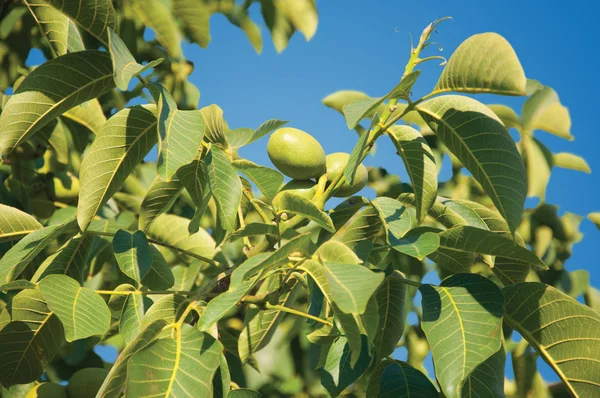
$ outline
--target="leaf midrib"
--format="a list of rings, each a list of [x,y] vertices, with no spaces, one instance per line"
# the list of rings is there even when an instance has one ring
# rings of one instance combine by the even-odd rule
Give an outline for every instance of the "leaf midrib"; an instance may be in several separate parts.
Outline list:
[[[463,380],[465,376],[466,364],[467,353],[466,344],[466,340],[465,331],[461,315],[455,301],[451,295],[448,289],[445,287],[440,286],[440,288],[446,295],[450,301],[457,315],[459,323],[462,338],[463,352],[463,357],[461,369],[461,380]]]

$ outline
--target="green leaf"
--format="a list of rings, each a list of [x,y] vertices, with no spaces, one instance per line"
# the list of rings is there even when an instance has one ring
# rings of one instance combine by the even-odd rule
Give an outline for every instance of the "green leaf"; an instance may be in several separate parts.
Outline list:
[[[102,127],[106,122],[106,117],[103,112],[100,103],[97,99],[92,99],[80,105],[73,107],[62,115],[62,117],[67,119],[66,122],[73,122],[83,127],[91,133],[97,135]]]
[[[106,46],[108,46],[108,29],[118,31],[118,22],[116,13],[110,0],[73,0],[69,1],[61,0],[42,0],[51,5],[74,21],[83,29],[98,39]]]
[[[331,240],[324,243],[318,248],[317,253],[322,261],[332,262],[339,263],[344,263],[359,264],[362,262],[355,253],[347,246],[343,243],[335,240]]]
[[[551,151],[540,141],[528,135],[524,135],[522,139],[522,144],[524,159],[527,166],[528,186],[528,196],[533,197],[538,197],[542,200],[545,200],[545,194],[554,160]]]
[[[350,249],[355,250],[359,243],[365,241],[373,241],[381,230],[382,224],[379,213],[374,206],[369,206],[363,209],[359,209],[366,204],[361,202],[352,205],[354,199],[349,199],[334,209],[331,215],[334,225],[337,230],[331,239],[339,241],[347,245]]]
[[[565,384],[570,394],[574,396],[595,396],[600,385],[600,352],[597,344],[600,337],[600,314],[553,288],[542,283],[528,282],[505,287],[502,291],[506,299],[505,310],[505,320],[531,344],[545,361],[557,374]]]
[[[141,328],[144,329],[158,320],[162,320],[170,324],[177,322],[182,315],[189,303],[185,296],[178,294],[173,294],[171,295],[165,295],[156,300],[152,306],[148,309],[143,318],[141,324]]]
[[[131,343],[141,330],[141,323],[146,310],[150,307],[152,301],[144,295],[134,293],[126,296],[126,297],[119,320],[119,331],[126,343],[127,344]]]
[[[237,224],[237,212],[240,205],[242,194],[242,184],[240,179],[228,156],[222,149],[212,146],[206,157],[205,162],[209,177],[210,189],[216,201],[220,225],[227,231],[235,231]]]
[[[17,294],[2,312],[2,318],[7,317],[9,321],[0,331],[0,381],[5,387],[32,382],[39,378],[56,355],[63,341],[63,329],[57,316],[51,312],[38,289],[29,289]]]
[[[230,239],[233,241],[237,240],[243,237],[255,236],[266,235],[277,235],[278,231],[277,226],[272,224],[268,224],[256,222],[251,223],[247,223],[244,227],[239,229],[230,236]]]
[[[418,288],[422,295],[423,318],[421,324],[431,348],[437,378],[446,397],[460,397],[462,384],[475,368],[497,352],[501,348],[502,322],[504,299],[499,288],[487,278],[474,274],[458,274],[444,280],[440,286],[424,285]]]
[[[352,186],[355,178],[356,172],[361,163],[363,153],[367,146],[367,142],[370,134],[362,134],[359,138],[352,151],[349,158],[344,171],[344,178],[348,185]]]
[[[54,253],[47,257],[31,279],[32,282],[38,282],[48,275],[53,274],[58,274],[67,275],[79,282],[82,286],[87,276],[86,273],[87,260],[92,250],[94,239],[93,235],[79,234],[68,241]]]
[[[438,171],[433,152],[421,134],[412,127],[396,125],[389,128],[388,134],[398,153],[403,160],[407,172],[412,183],[416,198],[417,219],[419,223],[423,222],[429,209],[435,201],[437,194],[437,173]]]
[[[253,181],[261,192],[270,200],[276,195],[284,180],[284,178],[282,174],[275,170],[264,166],[260,166],[250,161],[243,159],[235,160],[233,162],[234,167],[240,171]]]
[[[157,142],[157,135],[156,131],[157,119],[153,112],[141,106],[135,106],[118,112],[107,121],[89,149],[81,164],[80,183],[81,187],[78,205],[78,224],[84,232],[94,217],[111,196],[120,189],[128,176]]]
[[[535,130],[542,130],[566,139],[570,140],[574,139],[570,132],[571,125],[571,121],[568,109],[562,105],[556,92],[551,88],[546,86],[532,94],[523,105],[522,116],[522,129],[526,132],[532,132]]]
[[[368,353],[368,345],[366,336],[362,336],[362,347],[360,357],[354,366],[351,366],[350,355],[350,348],[345,337],[338,338],[331,346],[328,351],[325,364],[321,373],[321,383],[332,397],[336,397],[347,387],[356,381],[367,369],[371,360]]]
[[[121,38],[110,27],[108,30],[108,36],[109,46],[113,69],[113,75],[116,86],[123,91],[127,90],[130,81],[134,76],[138,76],[143,72],[160,64],[163,60],[162,58],[152,61],[145,65],[139,65]]]
[[[219,294],[216,298],[212,299],[203,310],[197,325],[200,330],[205,331],[209,330],[212,326],[228,313],[250,290],[256,282],[256,280],[248,280],[237,286],[231,286],[227,292]]]
[[[190,233],[198,233],[200,220],[208,206],[211,195],[211,192],[209,186],[209,177],[206,167],[202,161],[196,158],[193,162],[180,168],[177,173],[177,177],[180,181],[181,184],[189,194],[195,206],[196,206],[193,218],[189,225],[188,229]]]
[[[343,107],[343,111],[349,129],[354,129],[359,122],[370,114],[382,104],[386,99],[398,98],[407,99],[413,86],[420,74],[420,70],[416,70],[405,77],[388,93],[382,97],[355,101],[348,104]]]
[[[226,137],[227,142],[231,148],[237,149],[253,142],[288,123],[288,121],[286,121],[275,119],[270,119],[263,123],[255,130],[248,128],[241,128],[228,131]]]
[[[398,239],[393,236],[389,236],[390,247],[399,252],[421,260],[438,250],[440,243],[440,238],[438,234],[433,232],[424,232],[422,233],[415,233],[402,239]]]
[[[359,91],[353,90],[341,90],[333,93],[329,95],[322,100],[322,103],[326,106],[335,110],[342,114],[344,106],[356,101],[363,100],[361,101],[373,99],[365,93]],[[365,115],[366,118],[371,118],[376,112],[380,114],[385,110],[381,108],[377,108],[377,112],[373,111]]]
[[[473,99],[461,96],[449,95],[434,98],[420,104],[417,109],[427,123],[448,148],[462,162],[484,189],[514,232],[520,222],[527,190],[526,174],[523,162],[514,142],[501,122],[489,108]]]
[[[111,316],[108,308],[102,297],[93,290],[79,285],[75,280],[63,275],[49,275],[39,282],[39,288],[50,309],[58,316],[65,329],[65,339],[70,342],[92,336],[104,334],[109,329]]]
[[[587,215],[587,218],[594,223],[599,230],[600,230],[600,212],[592,212]]]
[[[272,40],[278,53],[282,52],[286,47],[290,38],[294,34],[295,30],[299,30],[305,37],[307,41],[310,40],[316,31],[318,21],[318,17],[315,3],[311,0],[300,0],[292,2],[271,1],[261,0],[261,11],[265,22],[271,33]]]
[[[73,237],[75,233],[74,222],[69,220],[68,222],[39,229],[33,232],[22,239],[13,246],[0,259],[0,283],[10,282],[16,279],[24,270],[31,261],[49,244],[59,236],[64,233],[71,232]]]
[[[119,355],[109,372],[96,396],[99,398],[118,398],[121,394],[123,387],[125,386],[127,374],[127,364],[129,360],[133,355],[156,339],[169,322],[163,319],[158,319],[145,327],[125,348]]]
[[[138,283],[143,279],[152,267],[153,258],[150,252],[148,241],[146,235],[141,231],[137,231],[132,234],[124,230],[118,230],[113,239],[113,250],[119,267],[123,273]]]
[[[392,363],[384,365],[385,366],[381,373],[379,389],[377,397],[384,398],[398,398],[402,397],[413,398],[425,398],[436,397],[439,393],[429,379],[423,373],[404,362],[396,361]]]
[[[45,62],[30,73],[19,86],[15,93],[11,95],[0,116],[0,144],[2,157],[8,156],[13,150],[52,120],[75,106],[97,97],[111,90],[114,86],[110,57],[106,53],[98,51],[82,51],[75,53],[67,54]]]
[[[172,207],[182,191],[183,187],[178,177],[173,178],[169,181],[166,181],[157,176],[150,186],[140,206],[139,223],[139,230],[146,231],[157,216],[166,212]]]
[[[506,353],[502,345],[499,350],[475,368],[468,377],[463,384],[461,397],[466,398],[477,396],[495,398],[505,398],[504,388],[505,380],[504,376]]]
[[[11,207],[0,203],[0,212],[1,216],[0,221],[0,242],[4,242],[8,241],[17,240],[43,227],[34,217],[13,207]]]
[[[129,396],[147,396],[166,397],[191,396],[190,394],[208,397],[212,395],[211,381],[219,365],[219,355],[223,348],[221,344],[211,336],[188,325],[179,326],[173,325],[173,330],[169,335],[162,337],[143,348],[132,356],[127,365],[127,378],[126,391]]]
[[[34,289],[38,287],[35,283],[25,280],[14,280],[16,281],[9,282],[0,286],[0,292],[4,292],[16,290]]]
[[[374,199],[371,203],[377,210],[382,218],[383,224],[386,230],[386,235],[388,242],[391,236],[397,238],[401,238],[410,230],[417,226],[417,222],[414,211],[406,207],[400,201],[387,197],[379,197]]]
[[[68,51],[73,52],[84,50],[84,45],[79,32],[73,22],[65,15],[56,9],[48,6],[47,1],[43,0],[25,0],[24,2],[38,24],[48,43],[50,49],[55,56],[65,55]]]
[[[228,145],[225,134],[229,129],[223,117],[223,110],[218,106],[214,104],[200,109],[200,111],[205,123],[205,138],[211,143],[220,144],[225,149]]]
[[[361,265],[325,262],[325,271],[331,292],[331,297],[333,301],[344,313],[351,314],[361,314],[365,312],[369,300],[383,281],[384,277],[384,273],[376,273]]]
[[[378,358],[383,358],[392,355],[404,331],[406,313],[405,313],[407,286],[403,281],[406,278],[398,271],[394,271],[392,274],[386,277],[381,285],[377,290],[375,295],[377,303],[379,318],[375,340],[375,348]]]
[[[211,40],[209,20],[213,13],[217,12],[219,3],[217,2],[200,2],[193,0],[174,0],[172,3],[173,11],[177,17],[181,19],[185,25],[191,39],[203,48],[206,48]]]
[[[514,128],[521,128],[521,119],[512,108],[502,104],[491,104],[487,105],[498,117],[503,123],[507,129]]]
[[[181,46],[182,40],[181,35],[176,22],[170,8],[168,5],[160,0],[134,0],[133,3],[134,10],[144,25],[155,31],[157,41],[163,46],[175,63],[182,61],[184,58]]]
[[[194,110],[183,111],[177,109],[177,105],[174,99],[167,89],[161,84],[152,84],[149,88],[157,104],[159,144],[157,167],[158,173],[163,180],[170,181],[179,168],[192,162],[195,158],[204,136],[205,124],[201,112]]]
[[[553,162],[554,166],[584,172],[589,174],[592,171],[586,161],[582,157],[569,153],[562,152],[553,155]]]
[[[142,286],[146,286],[151,290],[166,290],[172,288],[175,282],[173,273],[160,251],[154,246],[150,244],[149,248],[152,259],[152,266],[141,282]]]
[[[228,398],[260,398],[264,396],[258,392],[257,391],[244,388],[240,388],[242,389],[231,390],[228,395]]]
[[[505,95],[515,95],[519,96],[526,95],[527,80],[524,71],[514,50],[507,40],[496,33],[489,32],[474,35],[463,42],[455,51],[446,65],[432,93],[441,93],[449,91],[471,93],[487,93]]]
[[[289,213],[301,215],[316,223],[327,231],[331,232],[335,232],[335,228],[331,219],[326,213],[321,210],[310,200],[297,194],[287,191],[283,191],[278,197],[278,213]]]

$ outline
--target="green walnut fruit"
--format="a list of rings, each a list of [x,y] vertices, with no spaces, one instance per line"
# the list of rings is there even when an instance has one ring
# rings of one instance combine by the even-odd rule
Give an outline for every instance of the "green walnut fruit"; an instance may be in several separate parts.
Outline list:
[[[354,182],[351,186],[345,181],[343,176],[337,188],[335,190],[333,196],[336,197],[348,197],[358,192],[366,186],[368,179],[368,171],[364,165],[360,164],[355,174]],[[326,160],[327,172],[329,181],[334,181],[343,173],[350,157],[350,154],[339,152],[327,155]]]
[[[51,199],[58,201],[65,202],[73,201],[77,199],[79,194],[80,188],[79,180],[76,176],[63,172],[54,175],[53,179],[48,184],[48,193]]]
[[[272,204],[274,208],[279,209],[280,207],[280,197],[283,192],[290,192],[311,200],[312,200],[315,194],[316,190],[316,183],[311,180],[294,180],[296,179],[290,181],[282,187],[274,198]]]
[[[268,155],[275,167],[284,174],[294,179],[305,180],[319,177],[325,173],[326,169],[325,153],[319,142],[310,135],[300,130],[293,128],[281,128],[273,133],[268,141],[267,150]]]
[[[44,382],[46,383],[41,383],[33,387],[27,394],[24,398],[67,398],[67,391],[65,387],[61,385],[48,382]]]
[[[95,397],[108,373],[108,370],[101,368],[86,368],[78,371],[70,378],[67,388],[69,398],[80,398]]]

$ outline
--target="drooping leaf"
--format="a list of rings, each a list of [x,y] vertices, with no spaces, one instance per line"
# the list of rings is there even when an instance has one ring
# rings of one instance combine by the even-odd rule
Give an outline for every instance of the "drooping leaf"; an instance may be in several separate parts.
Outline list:
[[[535,130],[542,130],[569,140],[574,140],[570,132],[571,125],[571,121],[568,109],[562,105],[556,92],[551,87],[544,87],[532,94],[523,105],[522,118],[522,130],[528,132],[532,132]]]
[[[152,257],[152,266],[141,282],[142,286],[146,286],[151,290],[166,290],[172,288],[175,282],[173,273],[162,254],[154,245],[150,245],[149,250]]]
[[[497,352],[501,347],[502,321],[504,299],[499,288],[487,278],[474,274],[458,274],[444,280],[440,286],[424,285],[419,288],[422,295],[423,318],[421,324],[431,348],[437,378],[446,397],[460,397],[462,384],[475,368]]]
[[[224,347],[210,335],[188,325],[179,326],[173,325],[172,333],[157,340],[138,351],[130,358],[127,367],[127,377],[126,390],[128,395],[135,396],[177,397],[182,396],[211,396],[211,381],[219,365],[219,355]]]
[[[41,280],[46,276],[52,274],[58,274],[67,275],[74,279],[83,285],[86,276],[85,273],[89,254],[92,250],[94,238],[92,235],[84,234],[80,234],[69,240],[56,252],[47,257],[31,279],[32,282],[37,282]]]
[[[355,128],[357,124],[387,99],[398,98],[406,99],[409,95],[412,88],[420,74],[420,70],[416,70],[405,77],[388,93],[382,97],[355,101],[348,104],[343,107],[343,112],[346,119],[348,128],[351,129]]]
[[[205,123],[201,113],[196,110],[178,110],[175,100],[166,88],[161,84],[154,84],[149,87],[157,104],[159,146],[157,164],[158,173],[163,180],[170,181],[179,168],[192,162],[195,158],[204,136]]]
[[[250,161],[243,159],[233,161],[233,165],[240,171],[253,181],[261,192],[269,199],[272,200],[285,180],[282,174],[275,170],[264,166],[260,166]]]
[[[16,279],[33,259],[49,244],[55,239],[62,234],[68,232],[75,234],[75,226],[73,221],[70,220],[65,223],[46,227],[36,230],[19,241],[7,252],[0,259],[0,283],[5,283]]]
[[[42,0],[51,5],[74,21],[83,29],[98,39],[106,46],[108,46],[108,29],[118,31],[118,22],[116,13],[110,0]]]
[[[159,0],[133,0],[133,6],[136,13],[146,26],[154,30],[157,40],[165,49],[174,62],[179,62],[184,59],[181,44],[182,40],[181,35],[174,17],[170,8],[166,4]]]
[[[389,236],[390,247],[399,252],[416,258],[422,260],[427,256],[435,252],[440,246],[440,238],[438,234],[433,232],[425,232],[419,233],[410,234],[410,236],[406,236],[402,239],[398,239],[393,236]]]
[[[63,329],[58,318],[48,307],[38,289],[28,289],[17,294],[3,311],[2,318],[7,317],[9,322],[0,329],[0,381],[6,388],[16,384],[23,384],[31,382],[39,378],[51,362],[58,351],[63,340]]]
[[[68,52],[84,51],[84,45],[81,36],[74,23],[70,20],[68,16],[62,13],[54,7],[49,7],[45,0],[25,0],[24,2],[32,14],[38,24],[48,43],[50,49],[55,56],[61,56]]]
[[[399,271],[396,271],[385,278],[383,282],[376,292],[375,297],[376,297],[379,316],[379,322],[377,328],[377,333],[374,341],[375,345],[375,350],[379,358],[383,358],[392,354],[396,348],[398,342],[403,335],[405,323],[405,303],[406,299],[407,285],[403,283],[404,277]]]
[[[124,274],[139,283],[145,277],[152,267],[153,258],[150,252],[148,241],[146,235],[141,231],[137,231],[133,234],[123,230],[118,230],[113,239],[113,250],[119,267]]]
[[[592,396],[597,393],[600,382],[600,348],[597,343],[600,338],[600,314],[550,286],[535,282],[526,282],[505,287],[502,291],[506,299],[505,310],[505,320],[531,344],[545,361],[557,374],[565,384],[569,393],[574,396]]]
[[[72,278],[62,275],[49,275],[39,282],[39,288],[51,311],[57,315],[64,327],[66,340],[70,342],[96,335],[101,335],[109,329],[111,316],[108,308],[101,296],[91,289],[86,287],[82,287]]]
[[[332,397],[336,397],[347,387],[358,379],[366,370],[371,360],[369,356],[366,336],[362,336],[362,347],[360,357],[354,366],[351,365],[350,356],[350,348],[345,337],[338,338],[331,346],[328,351],[326,361],[321,374],[321,383]]]
[[[284,192],[277,196],[278,200],[278,213],[290,213],[303,216],[316,223],[327,231],[331,232],[335,232],[335,228],[331,219],[328,215],[317,207],[311,200],[299,195],[285,190]]]
[[[368,301],[380,285],[384,278],[383,273],[376,273],[361,265],[325,262],[325,272],[329,285],[333,302],[345,313],[350,314],[361,314],[365,312]]]
[[[173,178],[169,181],[166,181],[157,176],[150,186],[140,206],[139,225],[139,230],[146,231],[157,216],[168,211],[173,205],[179,196],[183,187],[178,177]]]
[[[0,118],[0,129],[3,133],[0,137],[0,147],[2,156],[7,157],[13,150],[52,120],[75,106],[97,97],[111,90],[114,86],[110,57],[104,52],[90,50],[67,54],[48,61],[38,67],[25,78],[3,108]]]
[[[526,95],[527,80],[524,71],[514,50],[507,40],[496,33],[489,32],[474,35],[463,42],[454,52],[445,67],[434,89],[434,93],[441,93],[449,91],[471,93],[486,93],[506,95],[515,95],[519,96]]]
[[[433,153],[431,149],[421,134],[416,130],[409,126],[401,126],[397,125],[389,128],[389,136],[397,151],[403,160],[407,172],[412,183],[416,198],[417,219],[419,223],[423,222],[430,208],[435,201],[437,194],[437,167]]]
[[[157,141],[157,119],[152,111],[140,106],[135,106],[118,112],[107,121],[92,144],[83,160],[81,167],[80,182],[81,187],[78,205],[78,224],[84,232],[96,214],[112,195],[120,189],[127,177],[144,158]]]
[[[177,173],[177,177],[182,185],[189,194],[195,206],[196,206],[194,216],[188,227],[190,233],[198,233],[200,220],[208,206],[211,195],[208,173],[206,167],[202,161],[198,159],[196,159],[191,163],[180,168]]]
[[[286,121],[275,119],[270,119],[261,124],[256,130],[249,128],[242,128],[230,130],[227,132],[226,139],[230,147],[236,149],[249,144],[257,140],[288,123],[288,121]]]
[[[463,383],[461,397],[468,398],[475,396],[483,396],[493,398],[501,398],[505,397],[504,389],[505,381],[504,375],[506,355],[503,344],[499,350],[475,368]]]
[[[4,242],[13,240],[17,240],[43,227],[34,217],[18,209],[0,203],[0,242]]]
[[[527,190],[526,174],[523,162],[514,142],[501,122],[491,110],[474,99],[461,96],[449,95],[434,98],[420,104],[417,108],[422,117],[453,154],[462,162],[484,189],[514,232],[520,222]]]
[[[491,104],[487,105],[498,117],[503,123],[507,129],[514,128],[521,128],[521,119],[512,108],[502,104]]]
[[[126,382],[127,370],[127,364],[129,360],[134,354],[157,338],[161,332],[169,323],[163,319],[158,319],[148,325],[138,334],[134,340],[129,343],[117,358],[96,396],[99,398],[115,398],[119,397]]]
[[[585,159],[579,156],[569,153],[562,152],[553,155],[553,165],[559,167],[584,172],[590,174],[591,170]]]
[[[108,37],[110,53],[113,67],[113,75],[116,86],[123,91],[127,90],[130,80],[135,76],[139,75],[145,71],[156,66],[162,62],[162,58],[152,61],[145,65],[142,65],[137,62],[121,38],[110,27],[108,30]]]
[[[355,176],[358,168],[361,164],[363,152],[364,152],[367,146],[367,142],[370,134],[362,134],[359,138],[352,151],[346,165],[344,169],[344,179],[348,185],[352,186],[354,183]]]
[[[242,197],[242,184],[240,178],[226,153],[214,145],[206,156],[205,162],[209,177],[210,189],[216,201],[220,225],[226,230],[231,231],[236,230],[237,220],[237,213]]]
[[[600,230],[600,212],[592,212],[587,215],[587,218],[594,223],[599,230]]]
[[[527,166],[528,188],[527,196],[534,197],[538,197],[542,200],[545,200],[545,194],[553,165],[553,155],[549,149],[540,141],[525,134],[522,139],[522,145],[525,162]]]
[[[261,0],[261,11],[265,22],[271,33],[272,40],[278,53],[282,52],[287,46],[289,40],[296,30],[300,31],[305,37],[307,41],[311,39],[317,29],[318,17],[315,3],[310,0],[300,0],[292,2],[288,2]]]

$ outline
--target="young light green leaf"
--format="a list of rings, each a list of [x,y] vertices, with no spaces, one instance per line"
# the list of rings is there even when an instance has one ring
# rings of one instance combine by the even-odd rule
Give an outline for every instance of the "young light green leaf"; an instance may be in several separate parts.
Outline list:
[[[97,97],[111,90],[114,86],[110,58],[106,53],[98,51],[83,51],[75,53],[67,54],[48,61],[39,66],[24,79],[4,107],[0,119],[0,150],[3,157],[9,156],[12,150],[24,142],[53,119],[75,106]]]
[[[437,397],[439,393],[429,379],[423,373],[404,362],[397,361],[385,365],[381,372],[379,388],[377,397],[384,398],[396,398],[400,397],[421,398]]]
[[[32,382],[40,377],[52,361],[59,349],[63,341],[63,328],[58,318],[48,307],[38,289],[22,290],[16,295],[2,312],[2,318],[7,317],[8,322],[0,331],[0,381],[5,387]]]
[[[234,160],[233,165],[240,171],[253,181],[262,193],[271,201],[283,183],[284,179],[282,174],[275,170],[264,166],[260,166],[250,161],[243,159],[238,160]]]
[[[362,92],[354,90],[341,90],[333,93],[329,95],[322,100],[322,103],[326,106],[335,110],[342,114],[343,114],[343,107],[353,102],[361,100],[368,100],[373,99],[366,94]],[[369,118],[373,116],[375,112],[372,112],[365,115],[365,117]],[[377,109],[380,111],[376,113],[382,113],[383,109]]]
[[[81,37],[76,27],[69,17],[53,7],[49,7],[46,0],[24,0],[25,4],[38,24],[48,43],[50,49],[55,57],[67,54],[67,52],[74,52],[84,50],[84,45]]]
[[[170,8],[163,2],[159,0],[133,0],[133,6],[136,13],[146,26],[155,31],[157,41],[163,46],[175,64],[184,60],[183,52],[181,47],[182,39],[179,29]]]
[[[0,259],[0,283],[5,283],[10,282],[16,279],[33,259],[50,243],[64,233],[71,233],[71,236],[75,235],[75,225],[74,220],[69,220],[64,223],[46,227],[36,230],[22,239],[13,246]]]
[[[542,130],[566,139],[570,140],[574,139],[570,132],[571,125],[571,121],[568,109],[562,105],[556,92],[551,88],[546,86],[536,92],[524,103],[522,113],[522,130],[528,132],[532,132],[535,130]]]
[[[92,250],[94,239],[93,235],[83,234],[79,234],[65,243],[62,247],[45,259],[41,266],[37,269],[31,280],[33,282],[38,282],[48,275],[53,274],[58,274],[67,275],[74,279],[83,285],[86,276],[85,272],[88,258]]]
[[[384,273],[376,273],[361,265],[325,262],[325,272],[329,285],[333,302],[345,313],[350,314],[361,314],[365,312],[369,300],[380,285],[384,278]]]
[[[475,274],[458,274],[444,280],[440,286],[424,285],[418,288],[422,295],[423,317],[421,324],[431,348],[437,378],[445,395],[450,398],[461,397],[461,386],[474,369],[498,351],[501,346],[502,320],[504,299],[500,290],[493,282],[486,278]]]
[[[416,206],[418,223],[423,223],[429,209],[435,201],[437,194],[437,175],[438,171],[433,152],[421,134],[412,127],[396,125],[388,129],[390,139],[396,148],[397,152],[403,160],[407,172],[412,183],[416,198]]]
[[[600,314],[552,287],[542,283],[526,282],[505,287],[502,291],[506,299],[505,310],[505,320],[531,344],[545,361],[557,374],[565,384],[569,393],[574,396],[593,396],[598,390],[600,383],[600,352],[597,344],[600,339]]]
[[[526,95],[526,88],[527,80],[522,66],[514,50],[508,41],[497,33],[488,32],[474,35],[463,42],[455,51],[446,65],[434,89],[433,93],[441,93],[449,91],[471,93],[487,93],[505,95],[515,95],[519,96]],[[501,69],[497,65],[502,65]]]
[[[173,325],[173,331],[168,335],[160,338],[152,343],[147,345],[132,356],[127,365],[127,377],[126,390],[128,395],[135,396],[177,397],[182,396],[205,396],[209,398],[212,394],[211,381],[219,365],[219,355],[223,349],[222,345],[210,335],[188,325],[179,326]]]
[[[100,295],[90,288],[82,287],[72,278],[62,275],[49,275],[39,282],[39,288],[51,311],[57,315],[64,327],[66,340],[70,342],[92,336],[104,334],[110,327],[111,314],[109,309]]]
[[[67,16],[78,24],[83,29],[95,37],[106,46],[108,46],[108,29],[118,31],[118,21],[116,13],[110,0],[74,0],[70,1],[60,0],[42,0],[46,3],[49,4]]]
[[[313,202],[306,198],[288,191],[285,191],[278,195],[277,194],[278,206],[277,213],[289,213],[301,215],[316,223],[327,231],[331,232],[335,232],[335,228],[331,219],[328,215],[317,207]]]
[[[160,176],[163,180],[170,181],[179,168],[192,162],[196,156],[204,136],[205,124],[201,112],[194,110],[183,111],[177,109],[177,105],[174,99],[167,89],[161,84],[152,84],[149,88],[157,104],[159,147],[157,163],[157,169]]]
[[[249,128],[240,128],[227,131],[226,140],[230,147],[236,149],[249,144],[257,140],[288,123],[288,121],[286,121],[275,119],[270,119],[261,124],[256,130]]]
[[[324,243],[318,248],[317,253],[319,257],[322,261],[338,263],[343,263],[360,264],[361,262],[356,253],[351,250],[348,246],[341,242],[333,240],[331,240]]]
[[[139,283],[146,275],[150,270],[152,266],[153,258],[150,252],[148,241],[146,235],[141,231],[137,231],[133,233],[123,230],[118,230],[113,239],[113,250],[119,267],[124,274]]]
[[[209,142],[219,144],[225,148],[229,145],[228,144],[225,134],[229,129],[227,124],[223,116],[223,111],[218,105],[213,104],[201,109],[200,110],[206,126],[205,137]]]
[[[132,356],[141,349],[148,345],[158,337],[162,331],[169,323],[163,319],[158,319],[145,327],[141,331],[125,348],[119,355],[116,360],[98,392],[96,398],[118,398],[121,394],[123,387],[125,386],[127,374],[127,363]]]
[[[84,231],[89,225],[96,214],[112,195],[120,189],[128,176],[157,142],[157,135],[156,131],[157,121],[155,114],[150,110],[140,106],[135,106],[118,112],[107,121],[92,144],[82,162],[80,177],[80,183],[81,187],[77,215],[79,227]]]
[[[343,107],[343,111],[349,129],[354,129],[358,123],[382,104],[386,99],[398,98],[407,99],[412,88],[420,74],[420,70],[416,70],[405,77],[388,93],[382,97],[359,100],[349,103]]]
[[[12,241],[20,239],[43,227],[34,217],[18,209],[0,203],[0,242]]]
[[[371,360],[366,336],[362,336],[362,348],[360,351],[360,356],[355,365],[351,365],[350,354],[351,356],[351,350],[345,337],[340,337],[333,343],[329,349],[323,369],[321,373],[321,383],[332,397],[336,397],[347,387],[356,381],[367,369]]]
[[[406,236],[402,239],[398,239],[392,235],[388,236],[390,247],[399,252],[421,260],[438,250],[440,243],[440,238],[438,234],[433,232],[425,232],[421,233],[416,233]]]
[[[157,176],[150,186],[140,206],[139,223],[139,229],[143,231],[147,231],[150,225],[156,217],[168,211],[173,205],[182,191],[183,187],[178,177],[175,177],[168,181],[163,180],[160,176]]]
[[[200,330],[205,331],[209,330],[212,326],[228,313],[250,290],[256,282],[256,280],[248,280],[237,286],[231,286],[228,291],[220,294],[209,302],[202,312],[199,320],[197,326]]]
[[[592,212],[587,215],[587,218],[594,223],[599,230],[600,230],[600,212]]]
[[[206,156],[205,162],[208,173],[210,188],[216,202],[220,224],[226,231],[232,231],[236,229],[237,221],[237,211],[241,201],[242,193],[242,184],[240,179],[228,156],[223,150],[213,146]]]
[[[265,22],[271,33],[272,40],[278,53],[285,49],[291,36],[298,30],[303,33],[307,41],[311,39],[317,29],[318,17],[315,3],[310,0],[300,0],[292,2],[261,2],[261,11]]]
[[[467,168],[484,189],[514,232],[520,222],[527,190],[526,174],[523,162],[514,142],[501,122],[491,110],[474,99],[461,96],[449,95],[434,98],[420,104],[417,108],[420,114],[436,134]]]
[[[562,152],[553,155],[553,162],[554,166],[584,172],[590,174],[591,170],[585,159],[579,156],[569,153]]]
[[[375,337],[374,344],[378,358],[383,358],[392,355],[398,342],[402,336],[404,331],[406,313],[405,308],[407,285],[403,283],[404,277],[399,271],[394,271],[391,275],[387,276],[375,293],[379,316],[379,321],[377,327],[377,333]]]
[[[123,91],[127,90],[130,80],[135,76],[139,75],[145,71],[158,65],[164,60],[162,58],[152,61],[145,65],[142,65],[137,62],[121,38],[113,30],[109,28],[108,33],[109,48],[113,67],[113,75],[116,86]]]
[[[491,104],[487,105],[498,117],[503,123],[507,129],[514,128],[521,128],[521,119],[512,108],[502,104]]]

